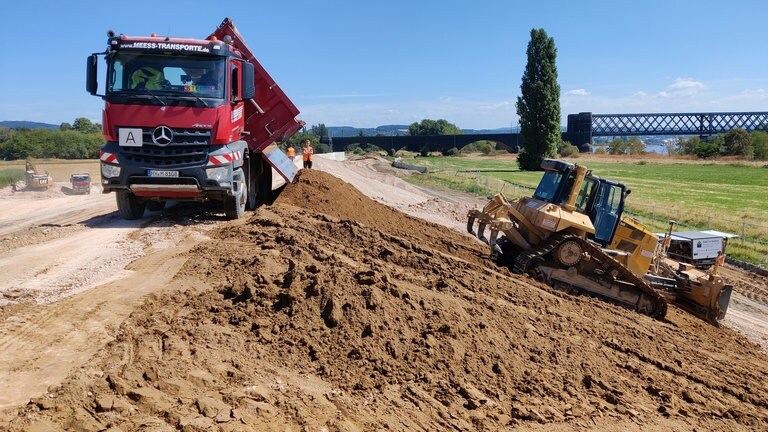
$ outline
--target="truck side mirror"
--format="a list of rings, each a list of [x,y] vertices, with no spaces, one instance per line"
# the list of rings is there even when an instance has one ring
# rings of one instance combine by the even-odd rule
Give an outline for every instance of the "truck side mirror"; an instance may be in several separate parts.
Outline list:
[[[255,94],[254,66],[252,63],[244,62],[242,72],[242,100],[248,100],[254,98]]]
[[[92,95],[96,95],[97,90],[98,86],[97,79],[97,64],[98,58],[96,54],[90,55],[87,59],[86,90]]]

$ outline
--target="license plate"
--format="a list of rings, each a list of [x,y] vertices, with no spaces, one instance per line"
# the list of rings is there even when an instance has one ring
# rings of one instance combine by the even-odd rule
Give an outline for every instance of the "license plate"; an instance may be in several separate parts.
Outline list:
[[[147,175],[150,177],[179,177],[179,173],[178,171],[166,170],[148,170]]]

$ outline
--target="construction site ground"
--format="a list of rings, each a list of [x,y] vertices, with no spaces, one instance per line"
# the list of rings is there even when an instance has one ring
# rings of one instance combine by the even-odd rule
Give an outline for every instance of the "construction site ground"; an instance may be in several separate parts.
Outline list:
[[[534,431],[768,431],[768,279],[727,266],[722,273],[735,287],[724,325],[714,327],[672,306],[665,321],[657,321],[593,298],[562,293],[489,262],[487,247],[464,233],[467,209],[482,205],[486,200],[456,192],[432,191],[411,186],[394,175],[385,161],[375,158],[338,162],[316,158],[315,169],[303,171],[273,199],[237,221],[226,221],[218,209],[179,204],[133,222],[118,217],[113,194],[102,194],[97,185],[90,195],[66,195],[66,182],[43,192],[0,190],[0,430],[73,431],[360,431],[511,430]]]

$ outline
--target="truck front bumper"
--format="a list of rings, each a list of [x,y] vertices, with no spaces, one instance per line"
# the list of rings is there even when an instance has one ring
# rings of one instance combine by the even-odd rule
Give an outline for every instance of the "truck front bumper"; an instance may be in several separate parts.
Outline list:
[[[236,170],[243,165],[243,156],[246,148],[244,141],[218,146],[211,146],[202,164],[172,164],[155,166],[145,163],[137,163],[121,156],[118,143],[109,142],[102,147],[101,166],[102,185],[104,193],[120,190],[129,190],[137,197],[153,200],[161,200],[204,201],[209,199],[220,200],[225,197],[235,195],[239,190],[239,182],[243,180],[236,176]]]

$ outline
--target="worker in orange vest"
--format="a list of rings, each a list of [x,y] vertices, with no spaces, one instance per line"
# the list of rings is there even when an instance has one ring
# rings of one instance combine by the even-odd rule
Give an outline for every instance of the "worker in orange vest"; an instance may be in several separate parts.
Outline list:
[[[291,159],[292,163],[295,159],[295,150],[294,148],[290,143],[289,146],[287,150],[287,156]]]
[[[314,151],[310,140],[306,140],[303,149],[302,147],[303,167],[306,169],[312,169],[312,159]]]

